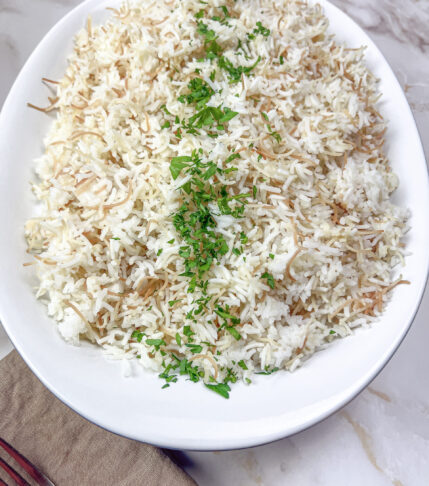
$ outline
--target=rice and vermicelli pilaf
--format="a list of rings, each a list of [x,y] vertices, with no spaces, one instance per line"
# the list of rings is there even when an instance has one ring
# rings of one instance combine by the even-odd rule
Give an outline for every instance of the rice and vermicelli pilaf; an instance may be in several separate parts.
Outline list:
[[[249,383],[254,372],[269,373],[281,368],[292,370],[333,338],[347,336],[354,327],[371,323],[382,312],[389,291],[403,280],[393,279],[393,268],[402,261],[400,240],[406,229],[407,212],[389,202],[398,182],[382,150],[386,126],[377,109],[377,81],[364,65],[364,48],[346,48],[327,33],[328,22],[319,6],[293,0],[183,1],[155,2],[139,0],[112,11],[112,19],[103,26],[90,22],[77,36],[65,76],[60,82],[45,80],[57,89],[57,96],[46,110],[58,112],[45,141],[46,152],[37,162],[38,183],[33,188],[42,205],[41,214],[27,222],[26,237],[41,282],[37,295],[44,300],[64,339],[74,344],[87,338],[116,358],[137,358],[142,365],[159,373],[169,384],[182,374],[194,381],[202,380],[211,388],[227,398],[230,383],[242,378]]]

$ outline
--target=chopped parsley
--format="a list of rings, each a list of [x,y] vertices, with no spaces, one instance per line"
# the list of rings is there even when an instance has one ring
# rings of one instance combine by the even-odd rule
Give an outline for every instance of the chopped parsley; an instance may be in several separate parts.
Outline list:
[[[244,232],[241,232],[240,235],[240,240],[243,245],[247,243],[248,242],[248,238]]]
[[[188,293],[193,293],[197,287],[201,288],[205,294],[208,282],[202,278],[212,265],[228,252],[228,246],[223,235],[216,233],[216,221],[211,211],[209,204],[216,203],[220,213],[231,215],[236,218],[242,217],[247,200],[251,194],[240,194],[230,195],[226,185],[217,186],[211,182],[213,176],[217,174],[226,174],[228,169],[221,169],[212,161],[203,161],[201,148],[199,151],[194,150],[191,155],[174,157],[170,164],[170,172],[175,181],[183,171],[191,178],[180,187],[184,194],[184,202],[177,212],[172,215],[173,225],[183,241],[183,245],[179,248],[179,255],[183,260],[186,270],[180,275],[190,279]],[[208,301],[199,303],[197,314],[207,305]],[[233,158],[229,157],[230,161],[235,160],[235,153]],[[193,318],[191,314],[187,318]]]
[[[187,167],[188,166],[187,162],[191,162],[192,161],[192,157],[186,156],[178,156],[180,157],[175,157],[171,159],[170,166],[170,171],[172,176],[175,181],[180,174],[181,170]]]
[[[256,373],[256,374],[261,375],[269,375],[278,371],[279,371],[279,368],[277,367],[275,367],[270,370],[269,369],[267,366],[265,369],[265,371]]]
[[[227,72],[231,83],[236,83],[240,81],[242,74],[248,74],[258,65],[261,60],[261,57],[258,57],[256,61],[250,66],[244,67],[246,66],[234,66],[232,62],[224,56],[220,56],[218,60],[218,66]]]
[[[191,327],[204,312],[210,312],[209,305],[212,298],[208,293],[208,273],[213,265],[220,265],[229,253],[241,256],[249,237],[242,231],[236,235],[239,240],[238,247],[229,248],[225,238],[217,226],[217,215],[228,215],[238,219],[243,217],[249,199],[256,199],[258,188],[253,186],[251,192],[235,193],[229,183],[222,182],[238,169],[235,159],[241,159],[240,153],[231,153],[221,165],[217,159],[210,160],[210,154],[204,154],[202,149],[194,149],[191,154],[179,154],[170,160],[170,171],[173,181],[184,178],[178,190],[180,194],[180,206],[170,217],[177,236],[168,241],[170,245],[179,240],[178,254],[182,261],[184,271],[178,276],[186,278],[188,294],[194,294],[191,308],[186,310],[186,319],[189,323],[174,335],[178,347],[185,346],[193,356],[203,352],[203,346],[213,346],[208,342],[199,343]],[[226,6],[218,6],[212,15],[203,7],[194,13],[197,34],[202,37],[203,45],[201,62],[209,61],[213,68],[209,72],[209,82],[197,76],[187,84],[187,89],[178,97],[178,101],[186,106],[186,114],[192,107],[193,111],[183,119],[169,112],[165,104],[160,107],[168,118],[162,122],[161,130],[171,129],[179,141],[185,132],[196,136],[202,133],[214,139],[227,129],[227,124],[239,115],[234,110],[221,104],[214,106],[213,99],[223,92],[213,84],[217,77],[224,76],[231,84],[238,83],[244,75],[249,75],[261,61],[261,57],[249,61],[252,50],[249,41],[259,36],[267,38],[272,32],[258,21],[254,29],[243,39],[239,40],[236,55],[244,57],[250,65],[242,66],[236,59],[225,57],[223,46],[218,43],[218,35],[205,18],[210,17],[212,21],[231,27],[228,23],[231,16]],[[162,361],[163,371],[158,376],[165,380],[164,389],[183,375],[193,382],[199,382],[204,376],[204,370],[186,358],[182,358],[170,352],[169,357]],[[219,320],[217,327],[238,341],[242,339],[240,332],[241,320],[228,305],[220,306],[217,298],[212,305]],[[219,368],[225,376],[223,382],[218,384],[212,376],[205,386],[225,398],[229,398],[230,384],[238,381],[238,374],[231,368]],[[145,338],[145,344],[153,347],[164,357],[169,353],[160,347],[167,345],[163,339],[148,339],[144,333],[136,330],[130,336],[140,342]],[[272,129],[267,113],[262,113],[269,135],[280,143],[280,135]],[[267,272],[261,276],[273,290],[275,286],[274,277]],[[244,360],[232,363],[245,371],[249,370]],[[270,369],[266,368],[261,374],[271,374],[279,368]],[[167,305],[171,308],[181,300],[170,300]],[[214,358],[217,362],[220,351],[216,350]],[[203,69],[195,69],[196,74],[201,75]],[[156,253],[159,257],[163,251],[162,247]],[[274,254],[269,253],[269,258],[274,259]],[[205,1],[200,0],[200,4],[207,5]],[[280,56],[280,65],[285,60]],[[211,325],[216,325],[211,321],[207,322]]]
[[[270,136],[274,138],[277,142],[278,143],[280,143],[282,139],[279,133],[272,130],[272,128],[270,124],[267,124],[266,126]]]
[[[201,108],[208,102],[215,92],[205,81],[200,78],[193,78],[187,86],[190,92],[189,94],[179,96],[178,101],[182,103],[192,104],[196,102],[196,108],[199,109]]]
[[[235,326],[241,323],[240,319],[230,313],[228,304],[223,308],[219,306],[214,310],[216,314],[223,319],[223,323],[220,327],[221,329],[223,328],[233,336],[237,341],[242,338],[241,334],[237,330]]]
[[[146,339],[146,344],[150,346],[154,346],[156,350],[159,350],[161,345],[165,347],[166,343],[164,340],[160,339]]]
[[[275,284],[274,277],[270,274],[266,272],[260,277],[263,279],[267,279],[267,284],[271,287],[269,288],[273,289],[275,288]]]
[[[142,332],[136,330],[131,334],[131,338],[136,339],[137,342],[142,342],[143,337],[147,335],[146,334]]]
[[[186,344],[186,347],[190,348],[190,351],[194,354],[202,353],[201,352],[202,350],[202,346],[197,344],[188,344],[190,343]]]
[[[240,360],[237,364],[244,370],[248,370],[248,368],[244,361],[245,360]]]
[[[220,383],[215,385],[211,384],[205,384],[206,387],[211,390],[217,393],[223,397],[227,399],[229,398],[229,393],[231,389],[228,384],[224,383]]]
[[[195,334],[191,329],[190,326],[184,326],[183,330],[183,334],[187,337],[189,342],[191,341],[191,336]]]
[[[256,22],[256,27],[251,34],[247,34],[248,39],[251,40],[255,39],[256,35],[262,35],[263,37],[267,37],[271,34],[270,30],[264,27],[260,21]]]
[[[165,104],[164,103],[161,107],[161,108],[164,112],[164,113],[168,115],[172,115],[167,108]]]

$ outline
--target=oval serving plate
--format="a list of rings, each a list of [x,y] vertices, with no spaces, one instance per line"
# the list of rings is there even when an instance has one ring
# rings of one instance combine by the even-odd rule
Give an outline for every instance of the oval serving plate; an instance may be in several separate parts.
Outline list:
[[[99,348],[84,344],[78,347],[69,346],[59,336],[43,305],[36,301],[33,291],[34,283],[22,265],[26,258],[23,230],[25,220],[30,216],[34,203],[28,183],[33,177],[33,159],[41,154],[43,138],[52,120],[26,107],[27,100],[42,105],[46,99],[46,88],[39,83],[42,77],[59,78],[66,68],[66,56],[71,51],[73,35],[84,25],[87,15],[91,14],[94,22],[104,21],[109,14],[104,7],[119,5],[117,0],[87,0],[67,15],[47,34],[24,66],[11,91],[0,116],[0,218],[2,229],[0,244],[0,317],[14,345],[35,374],[58,398],[87,419],[117,434],[164,447],[201,450],[217,450],[249,447],[279,439],[300,431],[318,422],[337,410],[359,393],[380,371],[394,353],[411,325],[425,287],[429,257],[429,229],[426,212],[429,205],[428,175],[422,147],[412,114],[399,84],[383,56],[366,34],[346,15],[327,1],[320,1],[331,23],[330,31],[351,47],[367,46],[367,64],[380,80],[380,89],[383,94],[381,112],[389,122],[387,154],[401,182],[394,197],[396,202],[411,209],[410,230],[406,238],[408,256],[403,274],[412,284],[396,288],[381,320],[369,329],[358,330],[353,336],[335,342],[325,350],[316,354],[294,373],[283,372],[256,379],[253,386],[236,385],[229,401],[183,379],[167,390],[161,390],[161,383],[155,374],[137,369],[130,378],[124,378],[120,364],[106,359]]]

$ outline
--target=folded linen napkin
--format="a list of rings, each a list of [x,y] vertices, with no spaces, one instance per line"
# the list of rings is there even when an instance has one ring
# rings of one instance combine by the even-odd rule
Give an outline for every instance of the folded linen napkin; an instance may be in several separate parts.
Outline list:
[[[15,350],[0,362],[0,436],[12,445],[53,481],[56,486],[129,486],[191,486],[197,484],[168,458],[160,449],[112,434],[85,420],[66,406],[45,388],[29,369],[17,352]],[[0,478],[10,484],[11,479],[0,472]],[[0,455],[13,466],[13,461],[0,451]]]

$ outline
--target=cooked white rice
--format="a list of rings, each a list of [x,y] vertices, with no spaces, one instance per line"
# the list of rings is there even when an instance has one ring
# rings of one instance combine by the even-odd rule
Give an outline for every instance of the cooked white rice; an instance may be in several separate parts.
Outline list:
[[[375,107],[378,99],[377,81],[364,65],[364,48],[348,49],[327,33],[328,22],[320,7],[293,0],[257,0],[219,1],[177,0],[152,2],[141,0],[121,7],[104,26],[89,25],[77,34],[66,74],[56,87],[58,97],[48,110],[58,112],[45,141],[46,152],[37,162],[38,183],[33,188],[42,206],[41,214],[27,222],[26,235],[41,284],[36,295],[44,301],[62,336],[73,345],[87,338],[116,358],[137,358],[144,367],[160,372],[177,357],[191,359],[204,373],[204,380],[247,379],[256,371],[280,368],[292,370],[332,339],[348,335],[354,327],[369,324],[379,316],[394,281],[393,268],[402,261],[400,240],[406,228],[407,211],[392,204],[389,198],[399,183],[383,152],[384,121]],[[172,157],[188,155],[201,148],[203,161],[212,160],[219,168],[234,167],[238,170],[216,176],[231,194],[251,193],[241,218],[220,214],[215,204],[209,207],[217,223],[214,231],[225,238],[229,250],[205,274],[210,303],[193,321],[186,318],[203,291],[188,292],[189,278],[182,275],[185,263],[178,251],[184,244],[172,221],[186,194],[177,189],[189,178],[184,172],[174,181],[169,170]],[[199,76],[215,91],[207,105],[227,107],[239,113],[212,139],[203,128],[197,135],[182,130],[182,139],[176,137],[175,117],[186,120],[195,114],[195,105],[179,102],[178,97],[189,93],[188,82]],[[197,61],[204,56],[204,36],[196,31],[199,21],[215,32],[224,54],[234,65],[251,66],[260,56],[261,61],[235,84],[214,60]],[[238,340],[224,328],[216,310],[219,306],[240,319]],[[188,346],[183,326],[190,326],[198,352]],[[269,36],[257,32],[257,21],[270,30]],[[227,164],[224,160],[237,151],[242,156]],[[163,340],[162,346],[147,345],[146,339]],[[225,17],[225,5],[231,17],[222,22],[210,17]],[[273,276],[274,288],[270,287],[266,274]],[[240,242],[240,233],[247,235],[248,242]],[[239,39],[245,47],[237,50]]]

